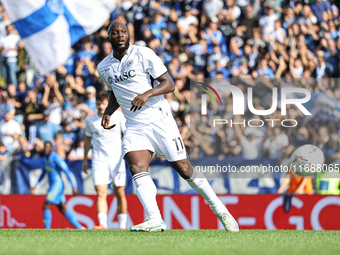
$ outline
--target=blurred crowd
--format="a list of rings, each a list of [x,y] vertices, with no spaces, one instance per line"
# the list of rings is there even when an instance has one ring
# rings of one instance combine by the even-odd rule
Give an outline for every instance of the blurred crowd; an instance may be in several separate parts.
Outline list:
[[[240,85],[245,92],[247,87],[252,86],[257,97],[254,101],[255,108],[269,109],[271,105],[271,89],[275,86],[290,86],[295,78],[303,78],[298,86],[304,87],[314,93],[323,94],[335,100],[340,100],[339,81],[332,79],[339,76],[340,22],[338,3],[319,0],[204,0],[180,0],[176,1],[158,0],[117,1],[116,9],[109,20],[96,32],[75,44],[70,50],[70,56],[65,63],[52,72],[41,75],[37,72],[33,61],[27,53],[24,44],[4,8],[0,6],[0,60],[1,70],[0,87],[0,159],[13,155],[27,157],[40,157],[44,141],[52,141],[54,148],[61,156],[70,160],[82,159],[84,132],[84,118],[96,110],[96,93],[107,89],[96,69],[97,64],[112,51],[111,45],[106,41],[108,25],[115,19],[127,24],[132,44],[149,47],[162,59],[175,83],[176,89],[174,93],[165,95],[170,104],[175,118],[188,151],[191,145],[196,145],[191,154],[194,159],[209,156],[223,157],[240,155],[249,160],[264,157],[283,159],[300,143],[309,141],[322,147],[326,154],[338,159],[340,128],[336,119],[324,118],[303,119],[300,111],[292,107],[288,111],[289,119],[298,119],[298,127],[291,129],[285,129],[279,126],[268,128],[268,123],[256,131],[240,125],[236,128],[226,125],[214,130],[211,125],[213,115],[224,116],[227,120],[232,118],[230,108],[232,103],[230,95],[224,95],[222,109],[212,105],[208,115],[198,119],[193,115],[195,126],[190,126],[190,96],[190,79],[219,78],[241,79]],[[278,84],[271,82],[255,82],[260,78],[271,78],[284,79]],[[279,112],[274,112],[272,118],[283,119]],[[190,139],[190,131],[202,139]],[[246,113],[246,119],[260,118]],[[318,81],[312,78],[324,78]]]
[[[246,105],[244,115],[232,115],[233,104],[232,95],[229,91],[216,89],[221,97],[222,105],[214,103],[208,96],[208,110],[206,115],[201,115],[201,110],[198,98],[201,98],[202,91],[194,87],[191,91],[191,125],[192,143],[191,159],[197,159],[212,156],[222,159],[226,157],[240,156],[247,160],[258,160],[262,158],[277,160],[281,163],[284,159],[288,158],[295,149],[304,144],[313,144],[318,146],[324,153],[327,164],[340,164],[340,121],[339,108],[340,92],[339,88],[340,79],[295,79],[291,78],[283,79],[263,79],[259,80],[232,78],[228,82],[239,87],[245,95],[245,102],[248,96],[247,87],[252,87],[252,105],[257,110],[264,110],[271,109],[273,104],[273,88],[278,88],[278,106],[272,114],[262,116],[253,114]],[[295,104],[286,104],[286,115],[282,115],[281,102],[281,88],[293,86],[308,89],[311,93],[310,103],[303,105],[312,115],[305,115]],[[288,98],[299,98],[299,94],[289,93]],[[210,83],[220,82],[216,79]]]

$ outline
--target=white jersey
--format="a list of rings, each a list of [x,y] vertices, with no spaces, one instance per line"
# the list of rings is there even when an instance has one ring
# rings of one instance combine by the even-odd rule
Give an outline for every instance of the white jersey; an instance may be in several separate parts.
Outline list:
[[[118,159],[121,157],[122,135],[125,131],[125,119],[123,115],[120,111],[117,111],[111,116],[110,125],[115,124],[117,125],[109,130],[104,129],[101,125],[102,118],[97,113],[87,116],[85,119],[86,126],[85,135],[92,138],[91,141],[92,147],[93,161],[104,161]]]
[[[130,111],[132,105],[131,103],[137,95],[141,94],[149,90],[158,85],[158,81],[153,83],[151,78],[156,79],[166,73],[167,69],[164,65],[161,60],[150,48],[138,46],[130,45],[126,53],[120,61],[113,56],[113,52],[100,62],[97,68],[100,75],[109,90],[113,92],[118,102],[122,109],[123,113],[126,118],[127,122],[126,124],[127,128],[140,128],[145,125],[167,116],[171,113],[169,104],[165,99],[163,95],[153,96],[148,101],[140,110],[136,110],[136,112]]]

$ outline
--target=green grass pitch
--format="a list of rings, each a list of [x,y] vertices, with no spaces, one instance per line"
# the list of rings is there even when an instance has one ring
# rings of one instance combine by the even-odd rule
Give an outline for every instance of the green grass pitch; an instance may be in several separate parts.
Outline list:
[[[242,230],[238,233],[230,233],[220,230],[169,230],[165,232],[151,233],[144,233],[116,230],[45,230],[21,229],[15,230],[4,229],[0,231],[0,254],[36,254],[70,254],[74,255],[103,254],[188,254],[192,255],[199,254],[236,254],[240,255],[245,254],[282,254],[286,255],[299,254],[324,254],[338,254],[340,251],[340,231],[289,231],[280,230],[276,231],[260,230]]]

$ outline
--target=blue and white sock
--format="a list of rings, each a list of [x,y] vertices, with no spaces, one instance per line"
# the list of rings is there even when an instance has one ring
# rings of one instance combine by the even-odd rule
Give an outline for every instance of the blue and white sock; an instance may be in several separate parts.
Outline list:
[[[44,211],[43,209],[44,221],[44,225],[45,229],[50,229],[51,227],[52,218],[52,214],[50,209],[45,209]]]
[[[82,225],[78,222],[76,218],[70,211],[66,211],[64,214],[64,215],[75,228],[80,229],[82,228]]]

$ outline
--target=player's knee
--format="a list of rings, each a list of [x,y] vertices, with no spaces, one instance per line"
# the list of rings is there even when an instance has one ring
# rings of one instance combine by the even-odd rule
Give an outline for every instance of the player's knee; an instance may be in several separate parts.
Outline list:
[[[48,203],[44,203],[43,206],[43,210],[45,210],[50,209],[51,205]]]
[[[147,172],[148,168],[148,166],[146,165],[140,164],[142,163],[136,164],[132,163],[134,164],[130,164],[130,171],[132,175],[133,175],[143,172]]]
[[[64,214],[66,211],[66,206],[64,204],[60,204],[59,206],[58,204],[58,207],[60,211],[60,212]]]
[[[106,199],[107,195],[107,191],[99,190],[97,192],[97,198],[100,199]]]

